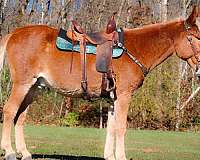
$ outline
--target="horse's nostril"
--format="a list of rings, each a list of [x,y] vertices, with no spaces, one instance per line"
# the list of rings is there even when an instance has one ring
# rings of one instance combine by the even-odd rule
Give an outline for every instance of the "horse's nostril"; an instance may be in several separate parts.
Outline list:
[[[195,74],[196,74],[196,76],[200,78],[200,69],[198,68]]]

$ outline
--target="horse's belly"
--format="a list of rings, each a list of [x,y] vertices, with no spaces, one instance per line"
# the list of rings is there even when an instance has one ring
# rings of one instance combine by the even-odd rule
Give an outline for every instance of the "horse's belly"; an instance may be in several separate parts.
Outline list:
[[[40,74],[40,77],[42,77],[45,79],[44,83],[49,87],[54,89],[62,94],[63,94],[70,97],[83,97],[83,90],[81,86],[81,77],[77,76],[66,76],[53,76],[44,74]],[[89,97],[94,98],[100,97],[101,93],[101,76],[95,76],[95,75],[92,77],[88,76],[87,87],[87,93]]]
[[[86,96],[86,98],[90,99],[93,98],[99,98],[101,95],[101,88],[97,88],[92,90],[88,89],[86,94],[84,92],[82,89],[83,88],[64,89],[66,88],[55,88],[53,87],[55,90],[64,95],[69,97],[84,98]]]

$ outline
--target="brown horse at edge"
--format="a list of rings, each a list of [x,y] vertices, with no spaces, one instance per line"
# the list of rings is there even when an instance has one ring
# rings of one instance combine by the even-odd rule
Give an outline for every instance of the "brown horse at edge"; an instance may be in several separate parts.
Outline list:
[[[26,147],[23,128],[28,106],[32,101],[32,95],[35,89],[34,87],[40,77],[44,78],[49,85],[58,90],[74,92],[81,89],[80,83],[81,77],[80,54],[74,52],[73,67],[70,73],[71,53],[64,53],[56,48],[55,42],[59,30],[41,25],[34,26],[29,26],[17,29],[13,32],[2,39],[0,51],[0,69],[3,68],[4,57],[6,56],[10,71],[13,84],[10,96],[3,109],[4,118],[3,122],[1,147],[5,152],[5,158],[8,160],[16,160],[15,152],[12,148],[11,143],[11,128],[14,121],[15,125],[15,140],[17,152],[22,154],[22,159],[31,160],[31,155]],[[198,28],[196,24],[196,19],[199,15],[199,11],[196,6],[187,20],[181,20],[181,19],[170,22],[148,25],[140,28],[132,29],[124,29],[124,33],[125,47],[150,71],[165,60],[175,52],[179,58],[187,61],[194,70],[199,74],[200,49],[198,40],[200,36]],[[128,55],[124,53],[119,59],[113,59],[112,63],[116,77],[116,88],[117,99],[114,103],[114,114],[108,114],[107,131],[106,141],[104,151],[104,158],[108,160],[126,160],[124,139],[126,130],[128,108],[131,96],[136,89],[141,86],[144,80],[144,75],[140,67],[133,62]],[[95,66],[95,55],[87,55],[88,91],[93,92],[98,91],[101,85],[101,74],[96,71]],[[15,117],[19,110],[21,111],[16,122]]]

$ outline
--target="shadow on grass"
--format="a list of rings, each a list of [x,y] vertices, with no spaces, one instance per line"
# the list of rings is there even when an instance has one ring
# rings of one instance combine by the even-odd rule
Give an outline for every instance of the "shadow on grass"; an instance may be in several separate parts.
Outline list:
[[[94,157],[80,156],[76,156],[60,155],[54,155],[38,154],[32,154],[32,159],[37,159],[35,160],[40,159],[47,159],[62,160],[104,160],[104,158]]]
[[[76,156],[62,155],[58,155],[52,154],[54,155],[40,154],[32,154],[32,159],[38,160],[42,159],[55,160],[105,160],[104,158],[94,157],[80,156]],[[3,157],[5,156],[4,153],[1,153],[0,156],[0,160],[5,158]],[[23,157],[19,154],[17,154],[17,160],[21,160],[21,157]]]

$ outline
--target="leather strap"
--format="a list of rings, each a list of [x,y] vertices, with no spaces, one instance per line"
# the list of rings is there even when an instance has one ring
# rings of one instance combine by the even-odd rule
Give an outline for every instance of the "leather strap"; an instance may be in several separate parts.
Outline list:
[[[80,40],[80,44],[81,60],[81,64],[82,74],[81,87],[83,91],[84,96],[87,96],[87,78],[86,65],[87,61],[86,63],[86,53],[85,48],[86,50],[85,46],[86,47],[85,35],[83,34],[82,38]]]
[[[144,75],[145,78],[149,72],[148,68],[145,67],[136,57],[132,55],[128,49],[121,43],[118,42],[117,45],[118,47],[123,49],[123,50],[133,62],[139,66],[142,71]]]
[[[124,44],[124,32],[123,28],[118,28],[117,30],[119,39],[118,40],[119,43]]]

